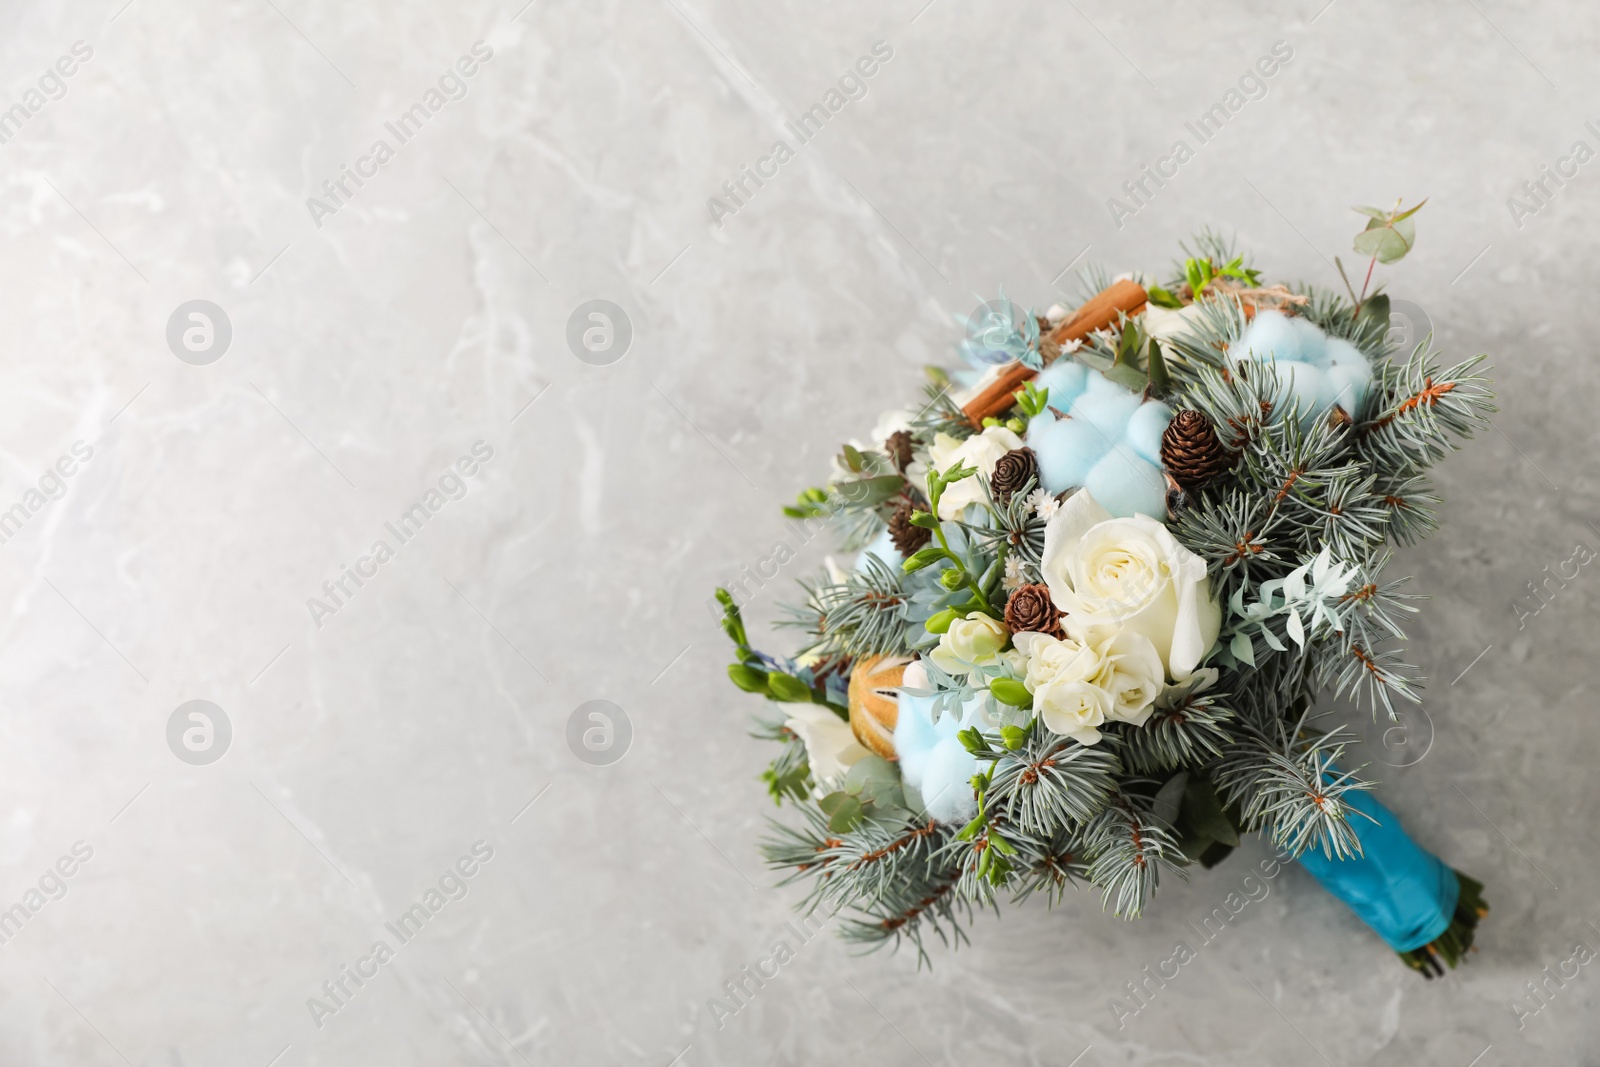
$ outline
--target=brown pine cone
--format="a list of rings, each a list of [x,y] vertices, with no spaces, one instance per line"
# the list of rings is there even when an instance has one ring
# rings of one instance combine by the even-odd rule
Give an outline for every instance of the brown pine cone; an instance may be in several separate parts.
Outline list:
[[[907,557],[924,546],[931,540],[932,532],[925,528],[913,525],[910,520],[912,512],[916,510],[910,501],[902,499],[896,508],[888,523],[888,532],[895,547],[902,555]]]
[[[1163,465],[1174,480],[1185,490],[1196,488],[1231,469],[1236,459],[1221,443],[1209,419],[1198,410],[1185,410],[1177,413],[1163,433],[1160,454]]]
[[[1063,613],[1053,604],[1047,585],[1035,583],[1022,585],[1010,595],[1004,609],[1004,623],[1013,633],[1028,631],[1039,632],[1060,637],[1060,621]]]
[[[903,473],[913,460],[913,438],[911,432],[904,430],[899,430],[890,435],[884,444],[884,449],[898,472]]]
[[[990,481],[991,491],[997,504],[1007,505],[1014,494],[1023,490],[1032,479],[1037,485],[1038,471],[1037,457],[1030,448],[1024,447],[1009,451],[998,460]]]

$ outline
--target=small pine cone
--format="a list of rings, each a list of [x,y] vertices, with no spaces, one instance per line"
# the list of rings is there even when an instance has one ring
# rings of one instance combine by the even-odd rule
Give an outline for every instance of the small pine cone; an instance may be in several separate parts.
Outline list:
[[[1046,584],[1024,584],[1012,593],[1005,606],[1004,613],[1005,624],[1013,633],[1030,631],[1059,636],[1062,614],[1052,601]]]
[[[913,457],[913,438],[911,432],[904,430],[899,430],[890,435],[884,444],[884,450],[895,466],[896,470],[903,474],[912,461]]]
[[[888,529],[891,540],[902,556],[909,556],[924,546],[931,540],[932,534],[930,530],[912,524],[910,520],[914,508],[910,500],[902,500],[896,508],[888,523]]]
[[[1185,490],[1197,488],[1230,469],[1236,458],[1221,444],[1209,419],[1198,410],[1185,410],[1177,413],[1163,433],[1160,454],[1163,465],[1174,480]]]
[[[1036,454],[1028,447],[1010,450],[998,460],[990,480],[991,491],[997,504],[1007,505],[1014,494],[1023,490],[1031,480],[1037,483],[1038,467]]]

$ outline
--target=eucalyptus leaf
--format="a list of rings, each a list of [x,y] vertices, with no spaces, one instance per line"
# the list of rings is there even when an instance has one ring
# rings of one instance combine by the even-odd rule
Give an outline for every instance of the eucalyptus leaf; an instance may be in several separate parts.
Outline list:
[[[1163,394],[1171,389],[1171,380],[1159,342],[1152,337],[1149,347],[1147,366],[1148,377],[1151,388],[1158,394]]]
[[[865,818],[865,810],[858,799],[844,792],[835,792],[823,797],[818,803],[819,808],[829,816],[829,829],[837,833],[853,831]]]
[[[882,799],[896,803],[900,802],[900,776],[893,764],[879,756],[869,754],[853,764],[846,774],[843,785],[845,792],[861,797],[864,801]]]
[[[1391,220],[1375,218],[1369,221],[1366,229],[1355,237],[1354,249],[1363,255],[1374,256],[1381,262],[1386,264],[1401,260],[1415,245],[1415,226],[1410,217]]]
[[[1379,293],[1371,296],[1362,304],[1357,319],[1357,327],[1364,327],[1369,323],[1381,324],[1383,330],[1387,332],[1391,314],[1389,297],[1385,294]]]
[[[1147,377],[1144,372],[1126,363],[1118,363],[1102,372],[1107,379],[1131,391],[1137,392],[1143,389],[1147,381]]]
[[[1195,775],[1189,779],[1182,797],[1182,817],[1189,828],[1198,835],[1235,847],[1241,843],[1238,832],[1228,817],[1210,781],[1202,775]]]
[[[1167,781],[1156,794],[1152,808],[1154,814],[1169,826],[1176,826],[1185,791],[1190,779],[1189,771],[1180,771]]]
[[[905,483],[904,478],[897,474],[871,477],[844,483],[840,486],[841,493],[856,507],[873,507],[886,501],[900,492]]]

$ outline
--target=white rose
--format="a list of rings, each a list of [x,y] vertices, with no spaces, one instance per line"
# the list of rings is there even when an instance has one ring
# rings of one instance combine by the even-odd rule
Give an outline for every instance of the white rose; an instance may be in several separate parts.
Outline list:
[[[1201,304],[1195,303],[1176,309],[1159,307],[1153,304],[1147,306],[1141,317],[1143,329],[1150,338],[1166,343],[1174,337],[1192,333],[1192,327],[1203,314]]]
[[[1165,688],[1164,667],[1155,647],[1145,635],[1126,629],[1113,632],[1090,634],[1093,647],[1100,657],[1101,669],[1093,681],[1110,696],[1111,706],[1107,718],[1142,726],[1153,712],[1156,700]]]
[[[986,479],[992,476],[998,460],[1008,452],[1023,447],[1024,443],[1020,437],[1003,426],[992,426],[962,441],[942,432],[937,434],[929,450],[932,468],[941,473],[958,463],[975,469]],[[984,500],[984,492],[978,477],[974,475],[947,486],[943,491],[937,516],[944,520],[957,519],[966,505]]]
[[[851,766],[871,753],[855,737],[850,725],[828,708],[813,704],[798,704],[793,707],[791,717],[785,721],[785,726],[799,736],[805,745],[812,777],[817,784],[834,783],[841,779]]]
[[[928,653],[928,658],[943,671],[953,676],[970,675],[979,667],[993,665],[1011,634],[1002,623],[980,612],[972,612],[964,619],[955,619],[947,631],[941,635],[938,645]]]
[[[1085,491],[1079,490],[1047,522],[1041,570],[1055,605],[1067,614],[1064,623],[1069,633],[1082,642],[1090,631],[1128,630],[1149,639],[1170,679],[1182,682],[1194,672],[1217,639],[1221,620],[1221,606],[1212,598],[1204,560],[1180,545],[1163,524],[1149,517],[1114,518]]]
[[[1108,671],[1097,650],[1072,639],[1062,640],[1036,631],[1015,634],[1016,647],[1028,658],[1023,684],[1034,696],[1034,711],[1052,732],[1072,737],[1085,746],[1096,744],[1102,736],[1096,728],[1105,722],[1115,709],[1113,695],[1095,681]]]

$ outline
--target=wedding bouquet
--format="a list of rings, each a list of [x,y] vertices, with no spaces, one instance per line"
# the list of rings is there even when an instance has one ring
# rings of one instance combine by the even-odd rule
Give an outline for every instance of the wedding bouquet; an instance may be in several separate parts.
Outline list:
[[[792,658],[752,648],[733,592],[718,590],[724,627],[736,646],[733,683],[784,706],[758,730],[780,746],[764,777],[773,798],[800,808],[798,825],[775,824],[766,860],[811,885],[804,908],[848,909],[843,935],[869,945],[963,939],[973,909],[1040,894],[1053,904],[1073,882],[1088,881],[1117,916],[1137,918],[1165,878],[1217,863],[1254,831],[1352,907],[1410,965],[1431,978],[1464,957],[1485,907],[1480,885],[1414,844],[1359,776],[1354,736],[1328,716],[1351,705],[1393,717],[1398,703],[1419,700],[1417,670],[1402,661],[1405,619],[1421,597],[1384,573],[1392,550],[1433,530],[1427,468],[1487,422],[1493,398],[1477,357],[1440,370],[1426,341],[1397,352],[1386,295],[1368,290],[1376,263],[1398,260],[1415,244],[1414,211],[1371,209],[1355,248],[1371,258],[1360,294],[1264,283],[1261,272],[1210,233],[1166,275],[1087,276],[1082,307],[1026,313],[1001,296],[968,320],[961,349],[972,369],[952,375],[933,369],[922,402],[883,417],[871,444],[845,444],[826,486],[806,490],[786,512],[792,521],[835,528],[855,562],[829,564],[784,619],[805,636]]]

